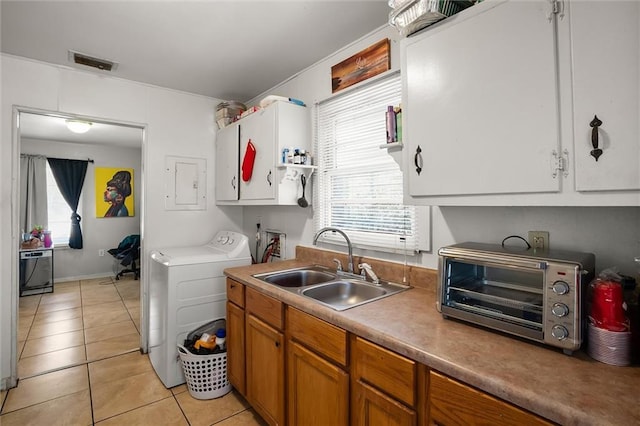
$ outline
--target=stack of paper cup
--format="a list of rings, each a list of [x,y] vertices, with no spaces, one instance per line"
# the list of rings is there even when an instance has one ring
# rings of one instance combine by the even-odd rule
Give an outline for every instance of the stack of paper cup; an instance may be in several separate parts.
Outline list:
[[[615,332],[600,328],[592,324],[588,324],[588,345],[587,352],[589,356],[601,362],[612,365],[621,366],[626,366],[631,364],[631,332]]]
[[[597,360],[611,365],[624,366],[631,364],[631,334],[623,296],[622,284],[613,280],[597,279],[592,285],[592,301],[588,329],[588,343],[587,354]]]

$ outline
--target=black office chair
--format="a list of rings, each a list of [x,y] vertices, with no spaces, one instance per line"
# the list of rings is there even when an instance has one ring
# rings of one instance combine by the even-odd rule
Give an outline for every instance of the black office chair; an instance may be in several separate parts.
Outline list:
[[[140,236],[135,233],[124,238],[120,243],[117,248],[108,249],[108,253],[114,257],[115,263],[124,266],[125,268],[119,271],[116,275],[116,280],[118,280],[126,273],[133,273],[136,281],[139,277],[139,268],[140,240]]]

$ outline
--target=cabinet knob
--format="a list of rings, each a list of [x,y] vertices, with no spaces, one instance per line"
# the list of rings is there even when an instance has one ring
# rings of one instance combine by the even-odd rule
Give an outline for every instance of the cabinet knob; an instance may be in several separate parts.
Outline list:
[[[280,343],[277,341],[276,340],[275,345],[276,347],[280,347]]]
[[[423,161],[421,154],[422,151],[419,145],[416,149],[416,152],[414,156],[414,162],[416,169],[417,174],[420,175],[421,171],[422,171]]]
[[[599,119],[598,119],[597,115],[594,115],[594,119],[590,122],[590,126],[592,129],[592,133],[591,138],[593,150],[589,153],[594,157],[597,162],[599,158],[603,154],[603,150],[599,148],[599,143],[598,128],[604,123]]]

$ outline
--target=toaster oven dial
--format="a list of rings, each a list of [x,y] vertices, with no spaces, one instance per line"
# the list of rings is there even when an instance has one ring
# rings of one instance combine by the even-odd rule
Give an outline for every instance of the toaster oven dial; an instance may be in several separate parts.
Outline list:
[[[559,325],[554,325],[551,330],[551,332],[552,336],[559,340],[563,340],[568,337],[569,333],[565,326]]]
[[[564,281],[555,281],[552,286],[552,288],[553,292],[559,295],[563,295],[568,293],[569,291],[569,285]]]
[[[554,303],[551,310],[552,314],[558,317],[563,317],[569,314],[569,310],[568,306],[562,303]]]

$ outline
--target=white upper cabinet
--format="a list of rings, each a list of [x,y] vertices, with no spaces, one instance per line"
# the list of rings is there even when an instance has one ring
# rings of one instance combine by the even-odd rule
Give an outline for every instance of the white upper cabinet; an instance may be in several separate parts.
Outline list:
[[[428,31],[407,43],[405,51],[405,81],[403,106],[407,124],[405,132],[408,143],[409,189],[412,196],[429,196],[504,193],[551,192],[560,190],[558,179],[554,179],[549,168],[551,153],[559,147],[557,76],[555,54],[555,24],[547,18],[550,6],[547,2],[504,2],[472,17],[460,19],[453,25]]]
[[[574,143],[576,170],[576,191],[640,190],[640,108],[640,3],[636,1],[596,2],[577,1],[570,4],[570,16],[573,65]],[[590,153],[594,150],[592,138],[593,129],[590,125],[595,115],[602,123],[597,131],[598,147],[602,152],[597,161]]]
[[[281,163],[283,148],[297,148],[309,151],[311,146],[310,114],[308,109],[288,102],[275,102],[220,130],[217,136],[216,165],[216,204],[265,205],[297,205],[297,199],[302,195],[301,174],[305,172],[304,168],[285,167]]]
[[[401,42],[402,51],[405,185],[405,202],[412,204],[447,205],[640,205],[640,71],[639,4],[634,1],[581,1],[571,2],[486,0]],[[597,162],[591,154],[593,128],[589,126],[595,115],[603,122],[595,131],[602,154]]]
[[[233,123],[218,131],[216,139],[216,155],[215,192],[217,201],[237,201],[239,197],[239,134],[240,128],[238,123]]]

